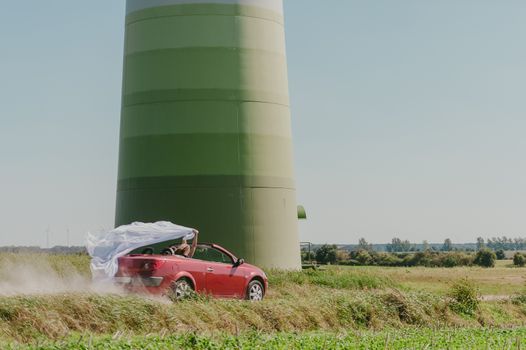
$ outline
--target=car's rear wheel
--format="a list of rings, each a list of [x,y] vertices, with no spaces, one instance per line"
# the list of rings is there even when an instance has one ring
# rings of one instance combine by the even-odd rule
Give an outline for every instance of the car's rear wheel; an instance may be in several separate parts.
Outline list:
[[[169,296],[171,300],[177,301],[190,298],[195,295],[195,291],[193,286],[191,282],[186,278],[181,278],[171,284]]]
[[[263,285],[260,281],[256,280],[252,280],[248,285],[246,299],[252,301],[259,301],[263,300],[265,292],[264,289]]]

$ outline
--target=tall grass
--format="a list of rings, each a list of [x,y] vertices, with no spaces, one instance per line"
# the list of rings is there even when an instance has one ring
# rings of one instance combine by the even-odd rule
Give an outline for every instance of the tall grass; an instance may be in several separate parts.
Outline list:
[[[482,319],[486,325],[496,324],[489,308],[480,308],[475,315],[460,316],[451,309],[450,299],[435,294],[401,288],[399,284],[388,277],[368,269],[332,268],[324,271],[291,272],[274,270],[269,272],[270,289],[266,299],[259,303],[201,298],[174,303],[165,300],[151,299],[135,295],[122,295],[59,291],[51,294],[0,296],[0,340],[25,343],[64,339],[76,334],[89,334],[97,336],[116,334],[125,334],[129,336],[166,335],[183,336],[190,333],[210,335],[224,334],[231,335],[242,335],[254,332],[265,334],[323,331],[340,332],[376,330],[388,327],[394,328],[417,327],[477,326]],[[84,256],[12,256],[0,255],[0,271],[7,266],[16,266],[29,259],[37,264],[49,264],[57,275],[67,279],[71,272],[89,279],[88,258]],[[526,318],[521,305],[511,303],[501,306],[515,315],[509,324],[521,324]]]
[[[230,334],[257,330],[266,333],[325,330],[340,331],[348,329],[382,328],[386,326],[399,327],[405,324],[422,326],[429,325],[439,326],[448,324],[447,313],[441,312],[445,307],[440,300],[417,294],[402,294],[396,291],[341,291],[322,288],[310,288],[306,295],[295,293],[295,297],[273,298],[261,303],[208,299],[202,299],[171,303],[131,296],[76,294],[6,297],[0,299],[0,339],[13,339],[23,342],[39,339],[59,339],[74,333],[112,334],[119,331],[140,335],[155,333],[182,334],[187,332],[208,333],[226,332]]]

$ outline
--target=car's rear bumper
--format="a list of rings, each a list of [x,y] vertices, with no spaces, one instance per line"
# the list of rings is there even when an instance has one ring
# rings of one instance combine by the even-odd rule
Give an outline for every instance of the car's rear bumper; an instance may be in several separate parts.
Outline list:
[[[159,287],[162,283],[164,279],[163,277],[114,277],[113,281],[117,284],[122,285],[134,286],[141,287]]]

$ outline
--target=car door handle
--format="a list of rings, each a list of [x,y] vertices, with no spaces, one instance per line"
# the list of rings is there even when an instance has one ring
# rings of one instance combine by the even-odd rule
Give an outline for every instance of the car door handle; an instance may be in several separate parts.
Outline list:
[[[212,272],[215,270],[211,267],[208,267],[207,270],[208,272]]]

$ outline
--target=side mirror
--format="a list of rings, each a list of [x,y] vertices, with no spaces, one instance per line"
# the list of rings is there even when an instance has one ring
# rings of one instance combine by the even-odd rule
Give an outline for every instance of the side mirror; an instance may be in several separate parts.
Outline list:
[[[239,259],[234,263],[234,267],[236,267],[240,266],[245,263],[244,259],[241,258]]]

